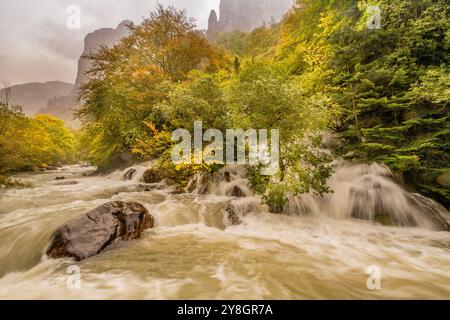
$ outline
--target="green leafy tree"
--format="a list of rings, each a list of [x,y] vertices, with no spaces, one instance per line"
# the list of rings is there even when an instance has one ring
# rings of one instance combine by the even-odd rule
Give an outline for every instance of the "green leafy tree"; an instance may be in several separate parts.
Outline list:
[[[185,11],[180,11],[170,7],[166,8],[159,6],[140,26],[130,26],[130,35],[112,48],[104,48],[90,56],[94,66],[89,73],[92,79],[83,87],[81,97],[85,104],[79,113],[84,123],[85,136],[82,140],[87,150],[88,158],[101,166],[107,165],[110,158],[126,150],[136,151],[137,155],[150,154],[142,151],[142,143],[152,138],[153,131],[147,127],[150,122],[161,132],[166,125],[155,106],[168,98],[169,94],[176,86],[179,81],[186,81],[190,71],[196,69],[210,72],[219,69],[218,58],[215,50],[195,27],[193,21],[187,17]]]

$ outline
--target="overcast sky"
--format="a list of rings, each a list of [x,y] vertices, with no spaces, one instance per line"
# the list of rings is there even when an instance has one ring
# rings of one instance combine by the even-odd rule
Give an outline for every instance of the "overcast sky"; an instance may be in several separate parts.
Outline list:
[[[0,0],[0,80],[7,79],[14,85],[29,82],[40,82],[58,80],[74,83],[76,76],[78,59],[83,50],[83,43],[85,35],[97,29],[105,27],[115,27],[122,21],[127,19],[138,23],[151,11],[155,9],[157,0],[20,0],[10,1]],[[158,0],[160,4],[166,5],[170,4],[178,8],[186,9],[189,15],[196,18],[199,28],[206,29],[210,9],[218,9],[220,0]],[[70,30],[65,26],[69,17],[67,10],[70,5],[78,5],[81,9],[81,30]]]

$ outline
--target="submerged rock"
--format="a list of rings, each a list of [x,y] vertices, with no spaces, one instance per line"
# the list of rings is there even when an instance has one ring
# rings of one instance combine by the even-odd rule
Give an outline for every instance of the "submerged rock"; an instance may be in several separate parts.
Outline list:
[[[170,194],[173,195],[177,195],[184,194],[186,193],[185,189],[184,189],[180,186],[176,186],[171,192],[170,190]]]
[[[231,225],[239,225],[243,223],[243,222],[236,212],[235,208],[233,205],[229,204],[225,209],[225,210],[227,217],[227,218]]]
[[[154,219],[143,206],[137,203],[129,203],[117,201],[105,204],[73,220],[67,224],[61,227],[54,233],[47,251],[47,255],[51,258],[74,258],[78,261],[97,255],[103,251],[112,244],[119,241],[125,241],[140,238],[143,231],[154,226]]]
[[[136,174],[137,172],[137,170],[133,168],[129,169],[124,175],[123,178],[126,180],[132,180]]]
[[[93,171],[89,171],[91,172],[85,172],[81,175],[84,177],[90,177],[95,175],[95,172]]]
[[[214,176],[211,174],[206,174],[206,173],[202,175],[201,176],[199,180],[197,180],[196,193],[202,195],[206,195],[210,194],[214,186],[213,179],[214,181]]]
[[[384,226],[394,226],[395,224],[391,217],[391,215],[385,212],[377,212],[374,217],[374,220],[375,222]]]
[[[404,192],[398,195],[399,199],[398,203],[394,203],[393,199],[386,199],[387,193],[380,184],[376,184],[367,189],[355,188],[351,189],[350,197],[351,209],[351,217],[356,219],[365,220],[370,220],[385,226],[414,227],[426,226],[430,229],[437,231],[450,231],[450,226],[444,217],[446,210],[437,203],[432,200],[418,194],[412,194]]]
[[[57,183],[54,185],[61,186],[65,186],[76,185],[80,183],[77,181],[65,181],[63,182]]]
[[[63,176],[59,176],[54,179],[56,180],[64,180],[67,178]]]
[[[228,196],[233,197],[246,197],[246,195],[244,191],[238,186],[234,186],[230,191],[228,194]]]

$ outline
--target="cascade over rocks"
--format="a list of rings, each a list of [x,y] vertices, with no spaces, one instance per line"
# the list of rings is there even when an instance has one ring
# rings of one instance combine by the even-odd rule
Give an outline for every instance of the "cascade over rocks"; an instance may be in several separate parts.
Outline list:
[[[377,164],[368,165],[360,164],[356,165],[343,162],[336,167],[335,173],[329,182],[334,192],[321,197],[313,194],[306,194],[299,196],[290,196],[285,206],[271,208],[272,213],[284,213],[296,215],[306,215],[321,216],[325,211],[330,217],[343,218],[349,218],[370,221],[386,226],[415,227],[438,231],[450,231],[450,217],[448,211],[436,202],[419,194],[409,192],[401,185],[396,182],[392,173],[388,168]]]
[[[246,197],[246,195],[244,191],[238,186],[236,185],[230,190],[229,195],[229,196],[233,197],[237,197],[241,198],[242,197]]]
[[[99,254],[115,242],[131,240],[140,238],[143,231],[154,226],[154,218],[149,213],[146,208],[137,203],[132,203],[116,201],[107,203],[75,219],[58,229],[54,234],[51,240],[47,253],[48,257],[53,258],[73,258],[79,261]]]
[[[231,225],[233,225],[233,226],[242,224],[243,222],[236,212],[234,205],[228,204],[225,209],[225,213],[226,211],[227,218]]]
[[[126,180],[132,180],[136,174],[137,172],[137,170],[133,168],[129,169],[124,175],[123,178]]]

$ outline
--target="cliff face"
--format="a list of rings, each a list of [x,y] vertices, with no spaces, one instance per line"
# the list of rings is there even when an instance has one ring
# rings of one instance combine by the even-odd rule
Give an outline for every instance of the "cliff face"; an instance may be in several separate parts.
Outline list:
[[[55,97],[68,96],[73,90],[74,86],[75,85],[58,81],[51,81],[53,82],[39,83],[29,83],[13,86],[11,88],[11,96],[10,105],[18,105],[22,107],[25,114],[31,116],[37,113],[42,108],[46,107],[50,99],[54,99]],[[0,90],[0,102],[4,102],[5,98],[4,89]]]
[[[116,29],[106,28],[94,31],[85,37],[85,45],[83,53],[78,62],[78,71],[75,85],[57,81],[42,83],[28,83],[11,87],[11,105],[19,105],[23,107],[23,111],[28,115],[41,114],[47,114],[55,116],[65,120],[67,125],[75,128],[79,126],[79,121],[74,120],[74,113],[79,107],[78,94],[78,90],[87,80],[86,73],[91,66],[88,59],[82,57],[91,53],[102,46],[106,46],[110,47],[122,38],[128,35],[130,21],[123,21]],[[0,102],[3,102],[5,94],[3,88],[0,92]]]
[[[116,29],[109,28],[105,28],[97,30],[89,34],[85,38],[85,43],[83,55],[79,60],[78,65],[78,70],[76,82],[75,87],[77,89],[87,81],[87,78],[85,74],[91,67],[89,60],[82,57],[93,52],[102,46],[112,47],[117,41],[127,36],[129,31],[127,26],[132,22],[128,21],[124,21],[120,23]]]
[[[222,32],[241,31],[249,32],[266,24],[274,24],[280,21],[284,13],[290,9],[293,4],[293,0],[221,0],[220,4],[219,19],[217,17],[217,13],[212,9],[209,19],[208,34],[211,35]]]

